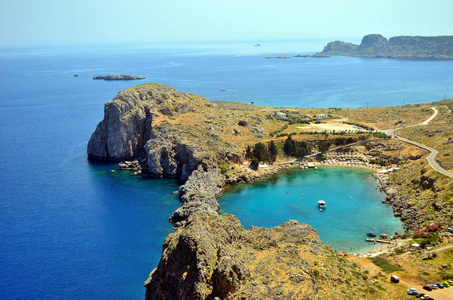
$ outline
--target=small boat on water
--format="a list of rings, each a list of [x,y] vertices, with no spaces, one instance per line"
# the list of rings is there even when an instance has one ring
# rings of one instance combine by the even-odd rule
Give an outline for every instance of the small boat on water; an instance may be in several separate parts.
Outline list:
[[[371,232],[368,232],[367,235],[369,237],[376,237],[377,235]]]
[[[326,208],[326,202],[323,200],[319,200],[318,202],[318,206],[321,210],[322,209]]]
[[[375,243],[375,239],[366,238],[366,242],[370,242]]]
[[[226,89],[220,89],[220,91],[226,91]]]

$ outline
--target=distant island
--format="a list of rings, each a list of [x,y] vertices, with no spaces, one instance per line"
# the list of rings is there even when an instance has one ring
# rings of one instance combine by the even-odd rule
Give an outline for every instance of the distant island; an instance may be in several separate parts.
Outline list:
[[[315,53],[317,54],[309,55],[296,55],[293,57],[300,58],[328,58],[331,56],[320,53]],[[265,57],[265,59],[289,59],[292,57],[286,56],[279,56],[273,57],[267,56],[269,57]]]
[[[318,53],[311,55],[297,55],[293,57],[304,58],[328,58],[331,56],[327,55]]]
[[[98,75],[93,77],[94,80],[102,79],[105,80],[138,80],[147,79],[144,77],[128,75]]]
[[[388,40],[380,34],[371,34],[363,37],[360,45],[339,41],[329,42],[319,54],[330,55],[341,55],[346,56],[369,57],[396,58],[403,59],[430,60],[449,60],[453,59],[453,36],[424,37],[418,36],[401,36],[393,37]]]

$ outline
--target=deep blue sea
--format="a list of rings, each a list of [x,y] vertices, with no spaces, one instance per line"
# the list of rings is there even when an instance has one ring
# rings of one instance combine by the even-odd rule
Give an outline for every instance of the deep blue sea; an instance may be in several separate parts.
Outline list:
[[[174,192],[179,188],[174,180],[150,180],[132,176],[127,172],[109,172],[117,166],[106,163],[87,161],[86,146],[91,134],[103,116],[103,105],[121,90],[142,83],[153,82],[166,83],[181,91],[196,93],[213,100],[225,100],[276,106],[303,107],[352,107],[409,104],[435,101],[453,97],[453,61],[419,61],[334,57],[327,59],[294,58],[283,60],[263,58],[267,56],[303,54],[314,48],[304,41],[262,43],[263,47],[252,47],[253,43],[153,46],[148,45],[35,48],[0,48],[0,185],[0,299],[142,299],[144,295],[143,283],[151,270],[157,266],[163,240],[172,230],[167,218],[180,203]],[[298,219],[318,229],[324,242],[329,243],[329,235],[324,230],[335,230],[337,238],[349,231],[350,226],[365,226],[367,217],[324,229],[338,208],[339,215],[346,216],[352,211],[359,211],[369,197],[376,206],[386,209],[375,194],[375,183],[369,180],[369,175],[358,172],[342,172],[341,177],[351,184],[349,190],[338,186],[338,171],[321,170],[314,177],[307,173],[281,178],[282,190],[289,189],[289,195],[298,195],[307,189],[307,202],[291,203],[287,206],[267,204],[259,213],[261,219],[273,220],[263,225],[253,216],[255,204],[244,205],[244,211],[235,211],[243,205],[234,205],[242,190],[262,198],[260,191],[270,189],[262,184],[233,191],[222,199],[223,211],[237,213],[245,225],[273,226],[289,219]],[[91,77],[101,74],[126,74],[146,76],[144,81],[94,81]],[[313,200],[324,197],[330,204],[324,214],[313,212]],[[323,191],[303,186],[322,175]],[[396,223],[392,220],[371,225],[373,230]],[[335,191],[341,191],[341,198],[348,207],[337,201]],[[301,186],[292,186],[297,181]]]

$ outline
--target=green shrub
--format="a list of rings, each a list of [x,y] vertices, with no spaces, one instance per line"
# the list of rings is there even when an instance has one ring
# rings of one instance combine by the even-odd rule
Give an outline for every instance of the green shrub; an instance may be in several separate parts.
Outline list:
[[[449,280],[453,279],[453,273],[451,272],[439,272],[438,274],[442,279],[443,280]]]
[[[393,265],[386,259],[382,257],[375,257],[371,259],[373,263],[379,267],[385,272],[389,273],[397,271],[402,271],[405,269],[400,268],[397,266]]]
[[[313,271],[313,275],[316,277],[319,277],[320,273],[318,269],[314,269]]]
[[[228,169],[225,165],[220,165],[219,167],[221,171],[222,175],[223,174],[227,173]]]
[[[406,250],[402,248],[398,248],[394,250],[395,253],[399,255],[400,254],[402,254],[406,252]]]

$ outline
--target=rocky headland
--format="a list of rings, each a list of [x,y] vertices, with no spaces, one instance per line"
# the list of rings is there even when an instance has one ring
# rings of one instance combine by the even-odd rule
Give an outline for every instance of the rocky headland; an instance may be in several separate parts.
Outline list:
[[[190,216],[186,221],[180,223],[176,231],[168,236],[163,245],[162,257],[157,268],[153,270],[145,283],[147,299],[288,299],[321,299],[336,298],[336,290],[344,290],[343,296],[353,299],[364,299],[370,291],[377,292],[375,283],[368,280],[366,275],[361,273],[360,268],[339,256],[328,246],[322,246],[317,232],[308,225],[300,224],[296,221],[290,221],[273,228],[260,228],[252,226],[246,231],[236,216],[227,214],[222,215],[200,212]],[[350,290],[351,286],[360,286],[363,292]]]
[[[250,182],[251,178],[260,178],[261,175],[233,172],[224,175],[219,168],[219,164],[240,163],[244,160],[242,151],[226,139],[233,134],[243,136],[247,134],[254,136],[262,136],[260,124],[274,119],[259,114],[259,109],[250,110],[250,106],[245,105],[245,110],[238,111],[227,108],[230,104],[222,102],[217,104],[197,95],[181,93],[166,85],[156,84],[146,84],[121,91],[112,101],[106,102],[104,110],[104,118],[93,133],[88,144],[87,153],[90,158],[119,161],[137,160],[140,167],[140,173],[145,176],[175,178],[181,180],[180,196],[183,205],[169,218],[173,221],[183,220],[196,211],[219,212],[220,208],[215,199],[221,195],[221,190],[227,183]],[[241,126],[237,120],[242,119]],[[184,118],[186,123],[180,123]]]
[[[111,74],[113,75],[98,75],[93,77],[94,80],[109,80],[107,81],[116,80],[141,80],[146,79],[145,77],[129,75],[115,75]]]
[[[175,231],[166,238],[160,263],[146,282],[146,299],[275,299],[279,298],[314,299],[337,298],[339,289],[345,299],[371,299],[389,292],[382,285],[386,280],[376,277],[372,280],[355,265],[327,246],[321,246],[317,232],[309,226],[292,221],[271,229],[252,227],[245,231],[236,216],[221,214],[217,199],[225,186],[256,181],[294,166],[291,162],[276,164],[257,171],[242,167],[248,145],[282,134],[281,144],[288,135],[285,131],[294,129],[286,123],[305,117],[305,113],[286,110],[287,119],[278,118],[274,109],[264,109],[253,105],[210,101],[197,95],[183,93],[163,84],[146,84],[121,91],[104,106],[104,118],[93,133],[88,144],[87,153],[90,158],[117,161],[120,169],[132,169],[144,176],[177,178],[181,183],[179,190],[181,205],[169,219],[175,222]],[[450,182],[429,170],[424,161],[425,152],[413,146],[404,146],[399,140],[369,139],[365,136],[356,146],[346,146],[340,151],[368,153],[378,163],[385,165],[398,164],[407,168],[393,174],[375,177],[388,196],[384,202],[392,206],[396,216],[404,220],[406,232],[414,232],[433,222],[451,223],[451,215],[444,213],[452,208],[450,198],[446,197]],[[409,113],[395,112],[399,119],[411,120],[426,108],[414,106]],[[302,134],[305,142],[312,145],[318,140],[325,144],[326,134]],[[392,108],[385,108],[386,124],[393,114]],[[333,136],[332,142],[342,142],[341,138]],[[367,111],[367,117],[374,117],[371,109]],[[324,111],[312,110],[313,115]]]
[[[418,36],[401,36],[393,37],[388,40],[380,34],[371,34],[363,37],[360,45],[340,41],[330,42],[319,54],[367,57],[395,58],[404,59],[429,60],[449,60],[453,59],[453,36],[424,37]]]

